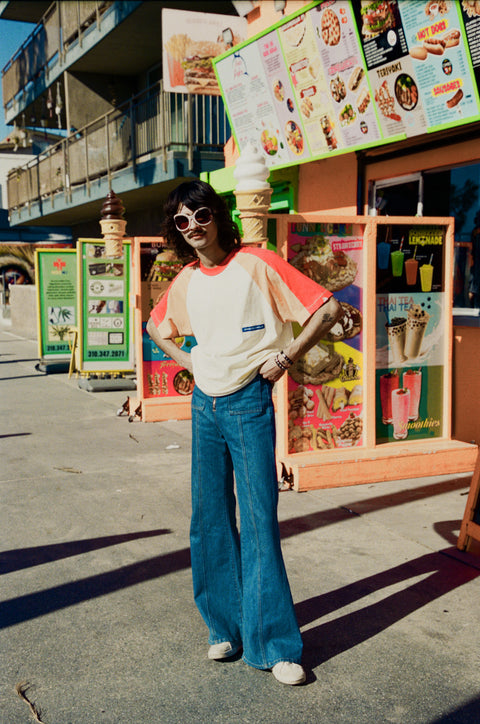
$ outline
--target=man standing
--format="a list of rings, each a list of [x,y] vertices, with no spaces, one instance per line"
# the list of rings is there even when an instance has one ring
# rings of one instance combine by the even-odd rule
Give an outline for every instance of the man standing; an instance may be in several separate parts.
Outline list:
[[[146,328],[152,339],[167,355],[194,374],[195,386],[192,398],[192,515],[190,536],[194,599],[209,630],[209,659],[224,659],[243,649],[243,660],[254,668],[271,669],[276,679],[285,684],[300,684],[306,679],[301,663],[302,644],[281,550],[277,513],[278,487],[275,454],[275,426],[271,387],[297,359],[326,334],[342,315],[341,305],[325,290],[271,251],[243,247],[236,227],[222,198],[208,184],[196,180],[182,184],[171,192],[165,206],[164,236],[173,243],[180,258],[196,258],[182,269],[152,313]],[[198,342],[190,354],[179,349],[172,339],[193,334]],[[294,340],[290,324],[293,320],[305,327]],[[237,498],[240,514],[240,534],[236,525]]]

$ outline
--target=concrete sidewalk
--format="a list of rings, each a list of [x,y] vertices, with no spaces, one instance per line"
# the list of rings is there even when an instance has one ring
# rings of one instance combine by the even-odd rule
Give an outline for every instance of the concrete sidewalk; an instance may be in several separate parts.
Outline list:
[[[27,698],[37,706],[44,724],[246,724],[373,724],[387,722],[402,724],[478,723],[480,719],[480,554],[459,552],[455,547],[471,476],[436,477],[280,495],[280,515],[285,558],[305,646],[304,662],[309,674],[302,687],[282,687],[270,673],[251,669],[238,658],[224,663],[207,661],[207,632],[192,600],[188,545],[190,437],[189,422],[131,423],[116,414],[129,394],[121,391],[88,393],[78,388],[78,379],[36,372],[37,345],[0,329],[1,483],[0,724],[27,724],[35,720],[28,704],[15,693],[15,685],[28,682]]]

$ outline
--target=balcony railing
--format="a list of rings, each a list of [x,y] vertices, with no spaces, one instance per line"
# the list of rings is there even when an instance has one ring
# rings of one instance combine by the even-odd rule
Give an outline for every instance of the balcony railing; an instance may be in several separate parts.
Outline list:
[[[3,69],[2,74],[2,85],[4,110],[10,109],[17,95],[22,92],[44,72],[48,78],[49,69],[56,63],[62,62],[64,54],[72,43],[77,42],[81,45],[83,36],[93,26],[100,27],[102,17],[113,2],[71,0],[67,2],[53,2],[41,20],[27,39]]]
[[[123,105],[104,115],[55,144],[25,165],[12,170],[8,175],[8,207],[13,211],[40,201],[54,198],[56,194],[64,194],[68,203],[74,189],[84,185],[89,193],[92,180],[107,176],[110,182],[113,173],[127,167],[133,167],[135,173],[138,164],[153,156],[160,156],[166,173],[169,155],[174,151],[181,152],[188,160],[189,168],[193,169],[194,150],[220,152],[231,134],[222,99],[218,96],[197,96],[165,92],[161,81]]]

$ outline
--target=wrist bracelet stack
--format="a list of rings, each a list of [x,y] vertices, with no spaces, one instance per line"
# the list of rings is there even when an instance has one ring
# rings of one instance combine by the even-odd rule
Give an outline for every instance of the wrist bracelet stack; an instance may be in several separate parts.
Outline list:
[[[289,367],[293,364],[292,360],[288,357],[283,350],[275,356],[275,364],[283,371],[287,371]],[[282,355],[282,359],[280,359],[280,355]]]

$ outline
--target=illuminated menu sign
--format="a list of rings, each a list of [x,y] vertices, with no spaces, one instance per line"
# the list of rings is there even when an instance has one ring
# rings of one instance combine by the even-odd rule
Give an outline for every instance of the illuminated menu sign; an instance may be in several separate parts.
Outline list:
[[[430,2],[399,0],[353,3],[348,0],[338,0],[313,3],[213,61],[239,150],[249,143],[263,149],[268,167],[279,167],[389,142],[480,120],[480,106],[475,70],[480,64],[480,5],[466,2]]]

